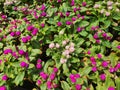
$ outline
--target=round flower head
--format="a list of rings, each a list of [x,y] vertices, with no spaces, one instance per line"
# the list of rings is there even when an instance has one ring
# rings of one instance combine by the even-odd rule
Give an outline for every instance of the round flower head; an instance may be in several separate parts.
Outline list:
[[[42,82],[40,81],[42,80],[37,80],[36,84],[39,86]]]
[[[99,52],[99,54],[97,54],[97,56],[99,59],[103,57],[102,56]]]
[[[51,81],[47,81],[46,84],[47,84],[47,88],[50,89],[52,88],[52,82]]]
[[[66,12],[66,13],[67,18],[70,14],[70,12]]]
[[[110,86],[108,89],[109,90],[115,90],[115,88]]]
[[[106,61],[102,61],[102,66],[104,67],[108,67],[108,62]]]
[[[56,73],[54,73],[50,74],[50,77],[49,77],[51,81],[54,80],[56,75],[54,74]]]
[[[15,36],[15,32],[11,32],[10,34],[12,37]]]
[[[120,49],[120,45],[118,45],[117,48]]]
[[[81,32],[82,30],[81,26],[80,28],[79,26],[77,29],[77,32]]]
[[[93,68],[92,66],[92,71],[95,72],[97,71],[97,67],[95,65]]]
[[[2,80],[6,81],[8,78],[8,76],[7,75],[3,75],[2,78]]]
[[[75,86],[76,90],[81,90],[82,88],[83,87],[79,84],[76,84]]]
[[[21,32],[19,31],[17,31],[15,32],[16,36],[20,36],[21,34]]]
[[[105,74],[101,74],[100,77],[100,78],[103,82],[106,78],[106,75]]]
[[[21,39],[23,43],[27,43],[27,41],[28,41],[26,37],[24,37]]]
[[[20,50],[17,52],[21,55],[24,55],[25,54],[24,50]]]
[[[57,73],[58,72],[58,68],[54,67],[53,70],[53,72]]]
[[[86,2],[82,2],[82,6],[86,6],[88,4]]]
[[[4,86],[0,86],[0,90],[6,90],[8,89]]]
[[[25,62],[23,60],[20,64],[21,67],[28,67],[28,64]]]
[[[31,31],[35,28],[31,25],[29,25],[28,27],[27,25],[27,30],[30,31]]]
[[[49,48],[52,48],[50,49],[54,48],[55,44],[54,43],[50,43],[52,44],[49,44]]]
[[[57,25],[60,26],[63,24],[61,22],[57,22]]]
[[[110,12],[106,12],[105,14],[106,16],[110,16]]]
[[[42,67],[43,66],[39,63],[37,63],[36,66],[37,69],[41,69]]]
[[[45,25],[44,23],[40,23],[42,24],[40,25],[42,28],[46,26]]]
[[[71,25],[72,23],[73,22],[67,21],[66,20],[66,25]]]

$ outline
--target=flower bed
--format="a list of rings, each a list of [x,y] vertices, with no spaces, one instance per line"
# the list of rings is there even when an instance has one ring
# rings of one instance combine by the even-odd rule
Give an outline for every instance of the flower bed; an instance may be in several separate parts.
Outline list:
[[[36,84],[36,88],[39,88],[41,90],[102,90],[120,90],[120,44],[120,2],[115,0],[114,1],[100,0],[96,1],[92,0],[72,0],[68,1],[64,0],[13,0],[7,1],[1,0],[0,3],[1,10],[0,15],[0,79],[0,90],[11,90],[11,87],[22,86],[24,81],[26,80],[34,84]]]

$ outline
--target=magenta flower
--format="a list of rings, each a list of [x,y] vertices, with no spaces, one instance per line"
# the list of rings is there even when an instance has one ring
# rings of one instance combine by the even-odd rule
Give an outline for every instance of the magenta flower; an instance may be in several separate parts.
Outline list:
[[[91,58],[90,56],[90,61],[93,62],[95,62],[95,59],[93,55]]]
[[[21,34],[21,32],[20,31],[16,31],[15,34],[16,36],[20,36]]]
[[[72,23],[73,22],[67,21],[66,20],[66,25],[71,25]]]
[[[47,15],[46,12],[43,11],[41,14],[41,16],[45,17]]]
[[[6,90],[8,89],[4,86],[0,86],[0,90]]]
[[[108,36],[106,35],[108,34],[104,33],[101,35],[105,38]]]
[[[75,79],[76,78],[80,78],[80,74],[74,74]]]
[[[61,0],[57,0],[59,4],[61,1]]]
[[[77,8],[74,8],[73,11],[76,12],[77,10]]]
[[[76,90],[81,90],[82,88],[83,87],[79,84],[76,84],[75,86]]]
[[[57,22],[57,25],[60,26],[63,24],[61,22]]]
[[[49,77],[48,76],[46,73],[42,72],[40,72],[40,76],[45,80]]]
[[[37,63],[41,63],[42,61],[43,60],[39,59],[38,58]]]
[[[13,38],[15,36],[15,32],[11,32],[10,34]]]
[[[27,35],[29,36],[26,36],[27,41],[30,41],[31,40],[31,36]]]
[[[115,88],[110,86],[108,89],[109,90],[115,90]]]
[[[47,81],[46,84],[47,84],[47,88],[50,89],[52,88],[52,82],[51,81]]]
[[[24,55],[25,53],[25,51],[24,50],[20,50],[17,52],[21,55]]]
[[[27,26],[27,30],[30,31],[31,31],[35,28],[31,25],[29,26]]]
[[[106,75],[105,74],[101,74],[100,77],[100,78],[103,82],[106,78]]]
[[[23,60],[20,64],[21,67],[28,67],[28,64],[25,62]]]
[[[72,6],[76,5],[75,4],[74,0],[72,0],[71,5]]]
[[[70,79],[72,83],[76,83],[76,79],[72,73],[70,76]]]
[[[89,56],[91,53],[91,51],[89,49],[87,53]]]
[[[112,67],[110,67],[109,72],[112,73],[116,70]]]
[[[70,12],[66,12],[66,13],[67,18],[70,14]]]
[[[86,6],[88,4],[86,2],[82,2],[82,6]]]
[[[57,73],[58,72],[58,68],[54,67],[53,70],[54,73]]]
[[[92,66],[92,71],[95,72],[97,71],[97,67],[95,65],[93,68]]]
[[[91,30],[95,31],[93,30],[96,30],[96,28],[97,27],[93,26],[92,25]]]
[[[46,8],[44,4],[43,4],[40,9],[42,11],[44,11]]]
[[[45,26],[44,22],[43,24],[42,22],[40,26],[43,28]]]
[[[101,41],[98,39],[96,41],[97,44],[100,44]]]
[[[37,69],[41,69],[42,67],[43,66],[39,63],[37,63],[36,66]]]
[[[99,52],[99,54],[97,54],[97,56],[100,60],[102,57],[102,56]]]
[[[12,52],[12,56],[16,58],[17,60],[18,57],[16,53],[17,52]]]
[[[93,37],[94,39],[98,39],[98,34],[96,32]]]
[[[34,28],[32,32],[32,35],[36,36],[37,32],[38,34],[38,29],[36,28]]]
[[[80,18],[82,16],[79,14],[77,14],[77,18]]]
[[[37,80],[37,85],[40,85],[42,83],[41,80]]]
[[[120,49],[120,45],[118,45],[117,48]]]
[[[4,54],[12,53],[12,50],[10,49],[6,49],[5,51],[4,49]]]
[[[56,73],[54,73],[50,74],[50,77],[49,77],[51,81],[54,80],[56,75],[54,74]]]
[[[9,78],[8,77],[7,75],[3,75],[2,78],[3,81],[5,81]]]
[[[76,18],[74,17],[73,16],[72,21],[76,21]]]
[[[28,41],[26,37],[22,37],[22,39],[21,39],[23,43],[27,43],[27,41]]]
[[[104,67],[108,67],[108,62],[106,61],[102,61],[102,66]]]

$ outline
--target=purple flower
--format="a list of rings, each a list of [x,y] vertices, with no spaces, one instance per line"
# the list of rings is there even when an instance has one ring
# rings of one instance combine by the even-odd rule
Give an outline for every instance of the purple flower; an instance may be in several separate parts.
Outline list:
[[[45,26],[44,22],[43,24],[42,22],[40,26],[43,28]]]
[[[36,66],[37,69],[41,69],[42,67],[43,66],[39,63],[37,63]]]
[[[56,75],[54,74],[56,73],[52,73],[51,75],[50,73],[50,79],[51,81],[54,80]]]
[[[91,51],[89,49],[87,53],[89,56],[91,53]]]
[[[46,73],[42,72],[40,72],[40,76],[45,80],[49,77],[48,76]]]
[[[0,86],[0,90],[6,90],[8,89],[4,86]]]
[[[77,8],[74,8],[73,11],[76,12],[77,10]]]
[[[36,29],[35,27],[32,32],[32,35],[36,36],[36,35],[38,31],[37,27]]]
[[[23,60],[20,64],[21,67],[28,67],[28,64],[25,62]]]
[[[6,15],[2,15],[1,17],[2,19],[6,19],[8,17]]]
[[[73,16],[72,21],[76,21],[76,18],[74,17]]]
[[[95,72],[97,71],[97,67],[95,65],[93,68],[92,66],[92,71]]]
[[[10,34],[13,38],[15,36],[15,32],[11,32]]]
[[[57,73],[58,72],[58,68],[54,67],[53,70],[54,73]]]
[[[81,16],[81,19],[84,20],[86,18],[83,16]]]
[[[86,2],[82,2],[82,6],[86,6],[88,4]]]
[[[98,39],[96,41],[97,44],[100,44],[101,41]]]
[[[7,75],[3,75],[2,78],[3,81],[5,81],[9,78],[8,77]]]
[[[102,66],[104,67],[108,67],[108,62],[106,61],[102,61]]]
[[[76,79],[72,73],[70,76],[70,79],[72,83],[76,83]]]
[[[50,89],[52,88],[52,82],[51,81],[47,81],[46,84],[47,84],[47,88]]]
[[[12,52],[12,56],[16,58],[17,60],[18,57],[16,53],[17,52]]]
[[[102,57],[102,56],[99,52],[99,54],[97,54],[97,56],[100,60]]]
[[[97,27],[93,26],[92,25],[91,30],[95,31],[93,30],[96,30],[96,28]]]
[[[31,36],[27,35],[29,36],[26,36],[27,41],[30,41],[31,40]]]
[[[61,2],[61,0],[56,0],[59,2]]]
[[[21,55],[24,55],[25,54],[24,50],[20,50],[17,52]]]
[[[41,14],[41,16],[45,17],[46,16],[46,12],[43,11]]]
[[[77,18],[80,18],[82,16],[79,14],[77,14]]]
[[[10,49],[6,49],[5,51],[4,49],[4,54],[12,53],[12,50]]]
[[[29,26],[27,26],[27,30],[30,31],[31,31],[35,28],[31,25]]]
[[[80,74],[74,74],[75,79],[76,78],[80,78]]]
[[[66,25],[71,25],[72,23],[73,22],[67,21],[66,20]]]
[[[81,26],[80,28],[79,26],[77,29],[77,32],[81,32],[82,30]]]
[[[15,32],[16,36],[20,36],[21,34],[21,32],[19,31],[17,31]]]
[[[71,5],[72,6],[76,5],[75,4],[74,0],[72,0]]]
[[[104,33],[101,35],[105,38],[108,36],[106,35],[108,34]]]
[[[115,88],[110,86],[108,89],[109,90],[115,90]]]
[[[22,37],[22,39],[21,39],[23,43],[27,43],[27,41],[28,41],[26,37]]]
[[[38,58],[37,63],[41,63],[42,61],[43,60],[39,59]]]
[[[66,13],[67,18],[70,14],[70,12],[66,12]]]
[[[40,9],[42,11],[46,10],[44,9],[46,8],[44,4],[43,4]]]
[[[110,67],[109,72],[112,73],[115,71],[113,67]]]
[[[42,83],[41,80],[37,80],[37,85],[40,85]]]
[[[63,24],[61,22],[57,22],[57,25],[60,26]]]
[[[106,78],[106,75],[105,74],[101,74],[100,77],[100,78],[103,82]]]
[[[120,49],[120,45],[118,45],[117,48]]]
[[[76,90],[81,90],[82,86],[80,84],[76,84],[75,86]]]
[[[98,39],[98,34],[96,32],[93,37],[94,39]]]
[[[93,62],[95,62],[95,58],[92,56],[91,58],[90,56],[90,61]]]

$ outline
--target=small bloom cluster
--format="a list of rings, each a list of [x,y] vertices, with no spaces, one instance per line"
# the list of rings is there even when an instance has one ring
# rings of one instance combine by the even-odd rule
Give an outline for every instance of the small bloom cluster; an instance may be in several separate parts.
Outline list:
[[[27,28],[28,31],[31,31],[33,36],[36,36],[37,32],[38,34],[38,29],[34,27],[31,25],[30,24]]]
[[[31,36],[27,35],[29,36],[25,36],[21,38],[22,42],[25,43],[26,43],[31,40]]]
[[[40,72],[40,74],[39,74],[43,80],[47,80],[48,76],[49,75],[44,72]]]
[[[28,68],[29,64],[25,63],[27,62],[21,61],[20,64],[20,66],[24,68]]]
[[[6,74],[2,76],[2,80],[5,81],[9,80],[8,79],[8,76]]]
[[[37,69],[41,69],[42,67],[42,63],[41,65],[42,61],[43,60],[39,59],[37,61],[36,67]]]
[[[4,86],[0,86],[0,90],[6,90],[8,89]]]
[[[57,43],[50,43],[49,46],[50,49],[56,48],[60,48],[60,45]]]
[[[21,32],[19,31],[15,31],[17,32],[12,32],[11,31],[10,36],[14,37],[15,36],[20,36],[21,34]]]
[[[70,79],[72,83],[76,83],[77,79],[80,78],[80,74],[70,74]]]

